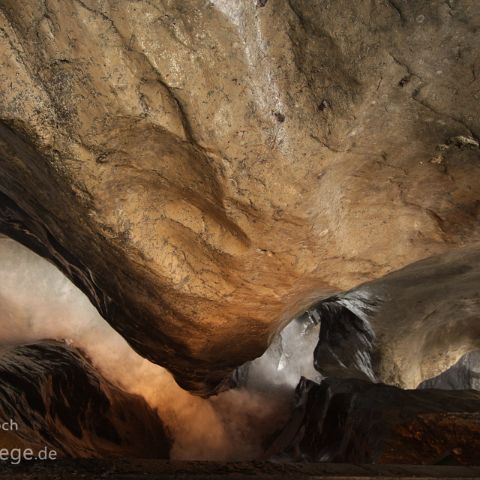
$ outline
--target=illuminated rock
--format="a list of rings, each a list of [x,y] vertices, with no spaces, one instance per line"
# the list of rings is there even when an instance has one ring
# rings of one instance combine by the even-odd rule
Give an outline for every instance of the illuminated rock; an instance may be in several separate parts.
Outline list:
[[[98,457],[142,457],[168,458],[171,441],[155,411],[149,407],[143,398],[127,393],[105,380],[78,351],[59,342],[46,341],[33,344],[0,347],[0,418],[14,420],[15,428],[0,432],[0,448],[31,448],[35,453],[45,448],[56,452],[58,458],[66,456],[75,458]]]
[[[224,1],[2,0],[0,7],[0,230],[54,261],[88,296],[104,317],[145,357],[168,368],[182,386],[205,395],[217,390],[235,367],[262,354],[275,330],[316,300],[334,291],[345,290],[424,257],[479,240],[478,187],[480,180],[477,51],[478,9],[474,3],[416,1],[398,2]]]
[[[421,382],[440,374],[454,364],[466,353],[480,348],[480,324],[478,320],[480,313],[480,250],[477,246],[459,249],[414,263],[381,278],[324,300],[307,310],[318,317],[321,325],[319,341],[315,350],[315,367],[322,375],[343,378],[357,378],[387,383],[406,388],[416,388]]]

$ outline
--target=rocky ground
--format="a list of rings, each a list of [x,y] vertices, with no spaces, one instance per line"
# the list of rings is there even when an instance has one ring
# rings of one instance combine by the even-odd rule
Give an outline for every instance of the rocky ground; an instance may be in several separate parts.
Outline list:
[[[296,406],[289,422],[274,442],[265,458],[285,458],[298,461],[382,464],[469,465],[478,463],[480,447],[480,392],[469,390],[454,391],[450,390],[405,390],[391,386],[357,379],[343,380],[327,378],[319,384],[303,379],[297,388]]]
[[[480,467],[436,466],[384,465],[320,464],[276,463],[261,462],[249,463],[172,462],[149,460],[132,460],[127,459],[114,461],[102,460],[69,460],[50,463],[23,464],[18,466],[2,465],[0,472],[0,478],[16,480],[68,480],[72,479],[151,480],[195,479],[202,480],[231,478],[237,480],[247,480],[253,478],[268,480],[295,480],[334,479],[338,480],[398,479],[471,479],[480,478]]]

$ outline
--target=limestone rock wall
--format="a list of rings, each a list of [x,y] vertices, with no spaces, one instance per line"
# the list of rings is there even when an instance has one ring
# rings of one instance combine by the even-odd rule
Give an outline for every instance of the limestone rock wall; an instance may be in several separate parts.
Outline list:
[[[478,57],[480,18],[475,0],[417,1],[204,0],[0,0],[0,229],[53,261],[87,293],[102,314],[142,355],[169,368],[181,385],[199,393],[210,393],[219,387],[232,368],[262,353],[275,329],[318,298],[384,274],[420,258],[479,240],[479,170]]]

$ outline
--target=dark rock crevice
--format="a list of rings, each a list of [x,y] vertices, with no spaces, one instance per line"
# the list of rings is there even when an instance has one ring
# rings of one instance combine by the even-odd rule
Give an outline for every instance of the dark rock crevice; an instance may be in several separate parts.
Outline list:
[[[371,356],[375,354],[374,347],[375,335],[368,323],[368,313],[374,308],[366,303],[360,304],[364,314],[364,319],[354,313],[342,301],[342,297],[336,296],[324,300],[314,305],[307,311],[308,315],[317,317],[320,324],[320,333],[319,340],[314,352],[314,367],[325,377],[338,376],[375,380],[375,375]]]

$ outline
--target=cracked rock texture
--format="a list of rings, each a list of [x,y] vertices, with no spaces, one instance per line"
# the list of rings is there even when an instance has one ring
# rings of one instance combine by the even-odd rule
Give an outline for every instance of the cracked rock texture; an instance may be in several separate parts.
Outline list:
[[[0,230],[52,260],[86,293],[101,313],[142,355],[169,368],[182,386],[204,395],[217,390],[232,368],[260,354],[277,328],[319,297],[382,275],[418,259],[479,240],[479,72],[480,17],[477,1],[378,0],[372,1],[230,0],[0,0]]]

